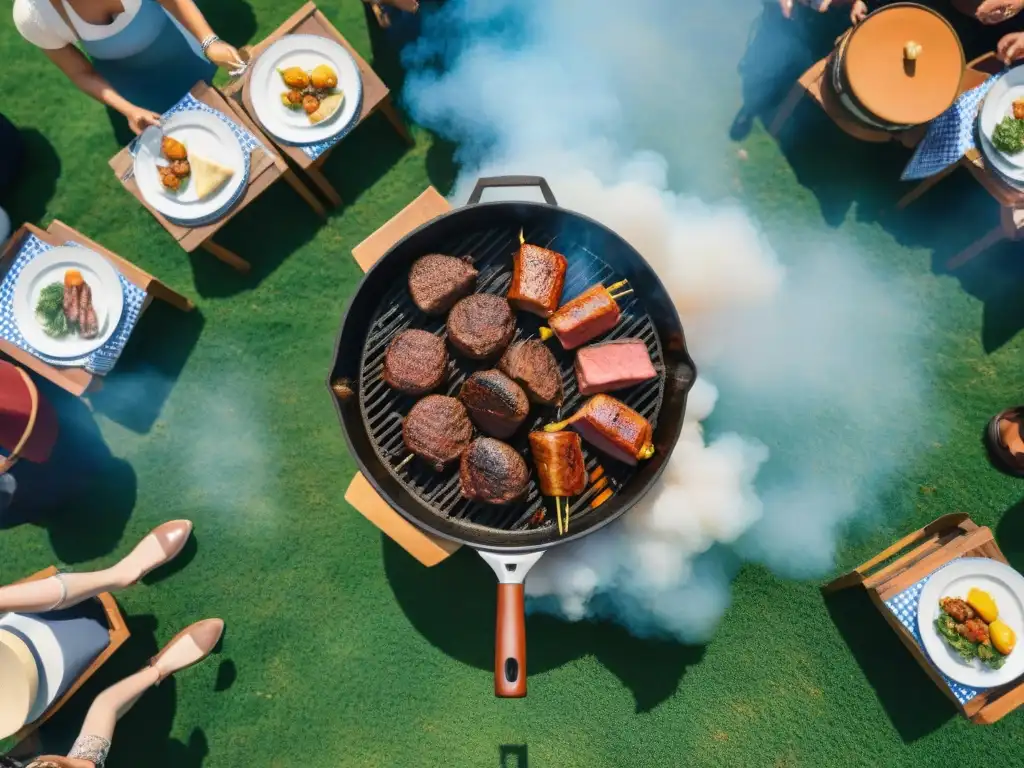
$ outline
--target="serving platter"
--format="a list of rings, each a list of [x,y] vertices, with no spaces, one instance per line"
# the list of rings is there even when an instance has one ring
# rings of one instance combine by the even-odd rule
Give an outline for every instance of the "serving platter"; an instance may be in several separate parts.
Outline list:
[[[102,347],[116,330],[124,308],[124,290],[118,272],[105,258],[87,249],[75,246],[62,246],[53,248],[33,258],[20,272],[14,291],[13,307],[14,319],[22,336],[29,345],[44,356],[56,360],[77,360]],[[97,337],[87,339],[74,334],[59,338],[50,337],[44,330],[36,316],[36,308],[42,289],[53,283],[63,283],[67,270],[78,270],[91,289],[99,330]]]
[[[939,633],[934,624],[940,613],[939,600],[944,597],[957,597],[965,599],[971,587],[987,591],[993,597],[999,610],[999,619],[1009,625],[1019,638],[1024,632],[1024,576],[1002,562],[988,558],[963,557],[953,561],[932,574],[921,593],[918,609],[919,631],[924,649],[937,668],[950,679],[967,686],[983,689],[996,687],[1012,681],[1024,673],[1024,648],[1018,648],[1009,655],[1001,669],[993,670],[977,659],[966,663]]]
[[[336,41],[316,35],[294,34],[281,38],[268,47],[256,60],[246,85],[255,115],[267,132],[283,142],[293,144],[310,144],[327,140],[344,131],[358,118],[362,100],[362,79],[357,63],[350,53]],[[338,75],[337,89],[344,94],[344,101],[338,110],[323,122],[312,124],[304,112],[289,109],[282,104],[280,95],[288,90],[278,72],[294,66],[309,71],[322,64],[328,64]]]
[[[994,157],[993,164],[999,163],[1014,170],[1012,178],[1024,180],[1024,152],[1010,154],[998,149],[991,141],[991,137],[997,125],[1007,116],[1012,115],[1012,105],[1015,100],[1024,98],[1024,67],[1017,67],[1007,72],[996,80],[987,93],[979,113],[979,128],[982,138],[991,152],[998,156],[998,162]]]

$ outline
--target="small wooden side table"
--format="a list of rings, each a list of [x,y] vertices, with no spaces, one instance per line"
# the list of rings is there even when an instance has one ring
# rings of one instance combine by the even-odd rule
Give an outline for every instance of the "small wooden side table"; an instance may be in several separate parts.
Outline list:
[[[369,65],[320,11],[313,2],[307,2],[265,39],[248,49],[250,65],[245,75],[224,88],[223,92],[239,115],[245,114],[247,119],[256,122],[255,113],[249,101],[246,86],[252,71],[252,62],[273,43],[289,34],[309,34],[329,38],[339,43],[352,55],[360,71],[363,88],[361,111],[357,121],[358,125],[379,110],[383,113],[401,137],[411,146],[415,141],[392,102],[389,89]],[[334,147],[327,149],[314,160],[300,147],[274,141],[277,148],[308,176],[334,206],[341,205],[341,197],[325,177],[321,169]]]

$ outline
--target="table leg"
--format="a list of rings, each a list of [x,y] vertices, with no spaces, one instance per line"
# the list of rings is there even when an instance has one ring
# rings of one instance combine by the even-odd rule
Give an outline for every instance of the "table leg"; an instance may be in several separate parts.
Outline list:
[[[250,263],[235,254],[229,250],[215,243],[211,238],[202,243],[202,248],[215,257],[241,273],[248,273],[251,268]]]
[[[936,174],[921,181],[914,188],[898,201],[896,208],[901,210],[907,207],[911,203],[915,201],[936,184],[954,171],[959,167],[959,163],[955,163]]]
[[[337,192],[323,174],[319,167],[324,158],[322,157],[318,163],[307,168],[306,172],[309,177],[323,193],[334,207],[339,207],[342,203],[342,199]]]
[[[186,297],[172,290],[158,281],[154,279],[149,285],[147,291],[150,295],[161,300],[182,311],[188,312],[193,310],[195,307],[194,303]]]
[[[284,173],[284,179],[321,218],[327,218],[327,211],[314,194],[296,175],[289,167]]]
[[[946,262],[946,268],[951,271],[956,269],[986,250],[1003,240],[1008,238],[1004,228],[1001,226],[990,232]]]
[[[380,103],[378,107],[392,124],[395,129],[402,138],[410,145],[414,145],[415,141],[408,129],[404,121],[394,106],[389,94]]]

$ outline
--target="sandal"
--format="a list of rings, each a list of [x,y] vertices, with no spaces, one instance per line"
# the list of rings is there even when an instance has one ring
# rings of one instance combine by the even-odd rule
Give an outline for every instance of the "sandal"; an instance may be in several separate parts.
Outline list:
[[[1002,411],[989,422],[986,432],[987,444],[994,463],[1005,473],[1018,477],[1024,477],[1024,405]]]

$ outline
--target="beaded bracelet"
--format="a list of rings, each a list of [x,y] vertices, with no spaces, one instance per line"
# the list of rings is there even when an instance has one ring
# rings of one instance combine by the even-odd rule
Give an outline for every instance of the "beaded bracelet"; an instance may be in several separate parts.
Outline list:
[[[210,45],[220,40],[220,39],[216,34],[211,34],[204,39],[201,44],[201,50],[205,56]]]

